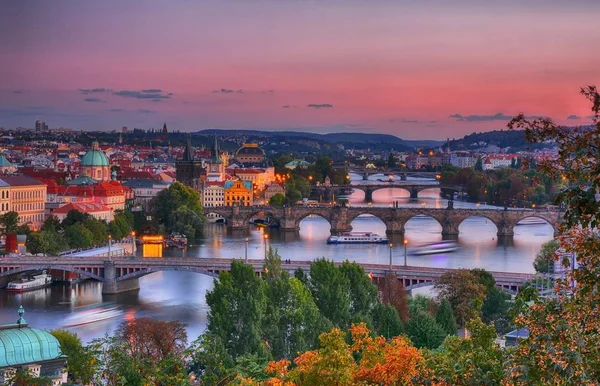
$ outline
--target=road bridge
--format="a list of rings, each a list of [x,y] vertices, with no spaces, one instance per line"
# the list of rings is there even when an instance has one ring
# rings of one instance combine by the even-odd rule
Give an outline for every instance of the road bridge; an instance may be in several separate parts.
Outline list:
[[[355,167],[349,169],[348,172],[357,174],[362,175],[362,179],[366,181],[371,175],[380,174],[400,176],[401,180],[407,180],[407,177],[435,179],[439,173],[435,172],[426,172],[416,171],[412,172],[399,168],[394,168],[390,169],[386,168],[363,168]]]
[[[528,218],[540,218],[549,223],[554,229],[554,234],[558,236],[558,227],[560,220],[560,212],[550,210],[477,208],[473,209],[453,208],[450,202],[448,208],[406,207],[365,207],[323,206],[309,207],[301,206],[287,207],[255,206],[241,207],[237,206],[225,207],[204,208],[205,214],[214,213],[224,218],[227,225],[230,229],[244,230],[248,229],[250,220],[257,217],[264,217],[278,222],[280,229],[291,231],[299,230],[301,221],[308,216],[320,216],[329,222],[332,235],[352,231],[351,222],[360,215],[371,215],[380,219],[386,226],[386,234],[405,234],[405,224],[411,219],[418,216],[427,216],[437,220],[441,227],[443,236],[458,236],[460,224],[469,217],[484,217],[491,221],[497,228],[497,236],[514,236],[514,228],[519,221]]]
[[[73,272],[87,278],[103,282],[103,294],[114,294],[139,289],[139,278],[155,272],[166,271],[185,271],[217,277],[221,271],[229,271],[233,258],[121,258],[110,260],[103,258],[81,258],[24,256],[17,258],[5,258],[0,261],[0,279],[4,279],[5,283],[21,274],[44,270],[59,270]],[[452,271],[452,269],[440,268],[393,265],[392,271],[408,290],[426,283],[433,283],[444,273]],[[490,272],[495,279],[498,286],[511,291],[517,291],[523,283],[533,278],[533,274],[502,272]],[[381,280],[386,274],[390,273],[390,265],[363,263],[358,263],[369,273],[374,281]],[[308,271],[310,267],[311,261],[291,261],[282,265],[282,269],[292,274],[298,268]],[[259,276],[264,270],[264,260],[249,260],[248,262]]]

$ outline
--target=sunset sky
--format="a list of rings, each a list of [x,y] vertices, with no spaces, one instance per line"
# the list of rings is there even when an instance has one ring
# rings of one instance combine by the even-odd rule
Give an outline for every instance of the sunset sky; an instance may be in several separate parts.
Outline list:
[[[46,120],[49,126],[108,130],[122,127],[159,128],[165,121],[171,129],[190,131],[208,128],[241,128],[327,132],[371,132],[390,133],[406,139],[441,139],[457,137],[473,132],[504,128],[511,116],[518,113],[548,116],[565,125],[589,123],[590,106],[578,93],[580,86],[600,83],[600,0],[418,0],[366,0],[120,1],[17,1],[0,2],[0,127],[33,127],[36,119]]]

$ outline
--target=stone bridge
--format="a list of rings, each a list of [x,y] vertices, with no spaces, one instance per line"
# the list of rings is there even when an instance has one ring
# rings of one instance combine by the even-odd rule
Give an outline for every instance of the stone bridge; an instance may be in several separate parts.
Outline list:
[[[406,190],[410,194],[410,198],[414,199],[418,198],[418,193],[424,190],[437,188],[457,191],[461,191],[463,187],[457,186],[441,185],[436,182],[427,183],[411,182],[398,183],[390,182],[389,183],[369,184],[334,185],[324,186],[324,185],[312,187],[310,189],[324,195],[325,201],[331,201],[332,194],[333,192],[346,191],[350,189],[357,189],[362,190],[365,194],[364,202],[373,202],[373,193],[378,190],[394,188]]]
[[[349,172],[361,175],[363,180],[368,180],[369,176],[377,174],[394,175],[400,176],[402,181],[407,180],[407,177],[424,178],[428,178],[435,179],[439,173],[435,172],[410,172],[397,168],[390,169],[384,168],[374,168],[376,169],[354,167],[349,169]]]
[[[214,213],[223,217],[230,229],[248,229],[250,220],[255,217],[270,218],[277,221],[281,230],[295,231],[299,230],[301,221],[308,216],[320,216],[329,222],[332,234],[351,231],[351,222],[360,215],[371,215],[380,219],[386,226],[386,234],[405,234],[405,224],[411,219],[418,216],[428,216],[434,218],[441,226],[443,236],[458,236],[460,224],[469,217],[484,217],[491,221],[496,227],[498,236],[514,236],[514,228],[518,222],[524,219],[533,217],[542,219],[549,223],[554,229],[554,234],[558,236],[558,227],[560,220],[560,211],[520,209],[515,210],[501,209],[466,209],[449,207],[445,209],[420,207],[396,207],[392,208],[376,207],[362,207],[328,206],[306,207],[302,206],[288,207],[280,207],[258,206],[242,207],[225,207],[205,208],[205,214]]]
[[[77,273],[83,277],[103,282],[102,293],[107,294],[114,294],[139,289],[139,278],[155,272],[166,271],[181,271],[192,272],[217,277],[220,272],[230,270],[232,258],[121,258],[110,260],[99,258],[48,257],[27,256],[18,258],[7,258],[0,260],[0,279],[3,279],[5,288],[7,282],[21,274],[44,270],[59,270]],[[433,283],[444,273],[452,271],[452,269],[393,265],[392,270],[408,290],[429,283]],[[533,278],[533,274],[502,272],[490,272],[496,280],[497,286],[512,291],[517,291],[523,283]],[[375,282],[381,279],[390,272],[390,265],[359,263],[372,278]],[[292,274],[298,268],[308,271],[310,267],[311,261],[291,261],[287,263],[282,263],[282,268]],[[249,260],[248,262],[259,276],[264,270],[264,260]]]

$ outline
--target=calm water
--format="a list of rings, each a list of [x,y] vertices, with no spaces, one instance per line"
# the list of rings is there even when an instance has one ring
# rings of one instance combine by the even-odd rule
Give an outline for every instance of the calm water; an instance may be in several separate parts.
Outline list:
[[[55,286],[22,294],[9,294],[0,290],[0,324],[13,323],[18,317],[15,310],[22,304],[26,310],[25,318],[33,327],[51,329],[63,326],[67,317],[77,311],[77,307],[113,303],[120,306],[124,313],[120,317],[70,329],[87,341],[113,331],[122,320],[144,316],[164,320],[180,320],[188,325],[188,334],[191,339],[196,337],[205,329],[207,310],[204,293],[212,288],[213,277],[183,272],[159,272],[143,277],[140,281],[140,291],[113,296],[102,296],[100,283],[89,281],[71,286]],[[424,256],[408,256],[408,265],[456,268],[482,268],[498,271],[533,272],[532,262],[542,243],[552,239],[552,227],[548,224],[516,226],[514,238],[509,242],[497,241],[495,225],[484,218],[470,218],[461,223],[459,241],[461,249],[454,253]],[[303,219],[299,234],[291,234],[269,229],[269,244],[277,248],[284,259],[298,260],[325,257],[338,261],[345,260],[386,264],[389,260],[389,249],[387,245],[327,245],[326,240],[329,235],[329,225],[326,220],[315,216]],[[186,251],[188,257],[222,257],[243,258],[245,251],[245,233],[232,233],[222,225],[211,224],[206,226],[204,238],[198,241]],[[438,191],[434,189],[423,191],[418,200],[408,200],[408,192],[400,189],[387,189],[374,192],[372,205],[387,206],[394,200],[399,200],[404,205],[421,205],[444,208],[447,204],[446,200],[439,199]],[[441,240],[441,227],[433,218],[414,218],[405,225],[409,249],[425,243]],[[252,228],[249,234],[248,259],[263,259],[265,250],[262,228]],[[375,217],[360,216],[352,224],[355,231],[372,231],[385,234],[385,225]],[[350,198],[351,205],[363,205],[364,194],[358,190]],[[395,264],[403,264],[404,250],[400,248],[392,251]],[[474,207],[475,204],[455,203],[455,207]],[[380,175],[371,176],[372,181],[385,177]],[[400,238],[396,236],[393,240],[399,245]],[[182,255],[173,250],[170,255]]]

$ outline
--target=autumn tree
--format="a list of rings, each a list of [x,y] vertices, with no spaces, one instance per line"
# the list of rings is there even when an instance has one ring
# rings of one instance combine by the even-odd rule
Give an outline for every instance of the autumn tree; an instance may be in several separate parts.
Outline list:
[[[397,312],[402,321],[407,322],[409,314],[408,307],[408,296],[403,284],[397,277],[395,274],[386,274],[383,281],[379,282],[379,289],[382,303],[391,305]]]
[[[565,182],[565,188],[558,194],[556,203],[565,207],[561,229],[563,235],[559,238],[560,246],[577,260],[577,269],[569,271],[564,279],[557,280],[556,296],[549,298],[533,298],[533,304],[517,298],[517,310],[520,311],[515,319],[517,326],[528,328],[529,337],[521,341],[508,362],[508,373],[513,384],[522,385],[538,384],[551,385],[567,384],[574,385],[597,385],[600,378],[600,293],[600,240],[597,235],[600,230],[600,201],[596,199],[600,191],[600,96],[593,85],[580,90],[591,104],[593,126],[569,128],[555,124],[550,118],[530,119],[521,114],[508,123],[511,129],[525,129],[527,140],[534,143],[553,142],[558,146],[558,157],[540,160],[538,166],[548,177]]]
[[[558,240],[552,240],[543,244],[541,249],[536,256],[533,263],[534,268],[536,272],[543,273],[554,273],[554,263],[555,259],[554,257],[559,247],[559,243]]]
[[[447,299],[451,305],[455,316],[460,326],[465,326],[466,322],[475,317],[479,314],[482,306],[485,294],[485,286],[479,283],[478,276],[467,270],[462,269],[444,273],[436,283],[435,288],[438,294],[439,300]]]

